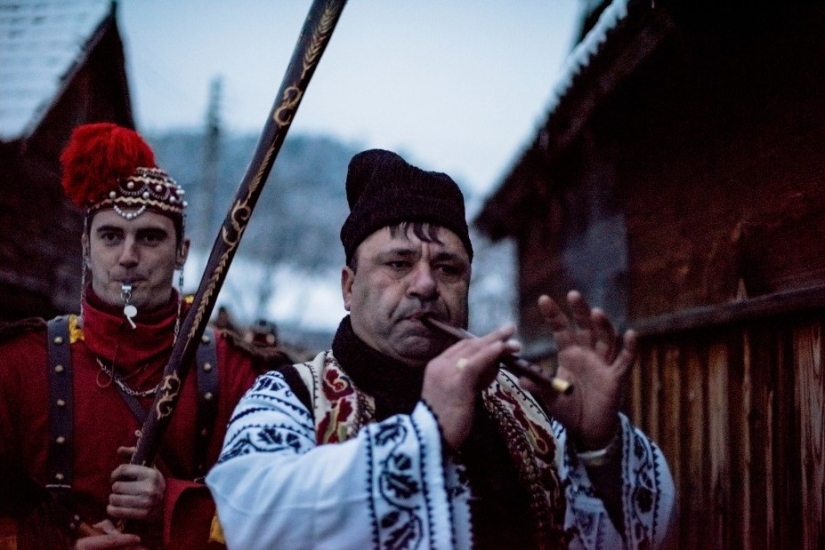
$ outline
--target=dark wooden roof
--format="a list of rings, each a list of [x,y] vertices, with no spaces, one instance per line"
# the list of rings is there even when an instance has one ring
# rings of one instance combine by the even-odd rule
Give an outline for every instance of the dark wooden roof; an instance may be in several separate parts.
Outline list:
[[[0,142],[12,142],[29,138],[58,101],[90,54],[115,23],[115,3],[109,0],[39,1],[5,0],[0,4]]]

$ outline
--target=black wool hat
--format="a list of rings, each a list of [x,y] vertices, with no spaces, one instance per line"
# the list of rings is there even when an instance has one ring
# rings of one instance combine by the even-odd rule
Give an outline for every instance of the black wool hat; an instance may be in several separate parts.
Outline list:
[[[425,171],[409,164],[397,154],[385,150],[373,149],[356,154],[349,163],[346,185],[347,198],[350,208],[350,214],[341,229],[340,236],[345,249],[347,264],[351,260],[359,244],[378,229],[404,222],[425,222],[444,227],[454,232],[462,240],[471,261],[473,252],[465,216],[464,197],[457,184],[445,173]]]

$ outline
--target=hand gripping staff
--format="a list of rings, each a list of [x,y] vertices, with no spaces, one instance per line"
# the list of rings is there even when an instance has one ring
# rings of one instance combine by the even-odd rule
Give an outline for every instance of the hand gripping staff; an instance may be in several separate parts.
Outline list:
[[[334,30],[346,0],[314,0],[311,6],[284,77],[271,113],[267,120],[253,157],[241,182],[214,244],[192,306],[184,319],[152,407],[143,426],[131,463],[147,466],[152,464],[164,431],[168,425],[179,397],[183,382],[215,305],[218,294],[247,224],[309,82]]]

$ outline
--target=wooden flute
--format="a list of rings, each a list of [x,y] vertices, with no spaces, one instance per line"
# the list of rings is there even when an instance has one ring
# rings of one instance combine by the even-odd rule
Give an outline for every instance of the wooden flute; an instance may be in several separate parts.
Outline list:
[[[506,355],[501,358],[501,362],[507,369],[520,376],[524,376],[540,384],[549,384],[557,392],[567,395],[573,391],[573,385],[568,381],[554,376],[540,366],[530,362],[516,355]],[[428,326],[456,339],[456,340],[477,338],[476,336],[465,330],[448,324],[438,320],[427,314],[422,319]]]

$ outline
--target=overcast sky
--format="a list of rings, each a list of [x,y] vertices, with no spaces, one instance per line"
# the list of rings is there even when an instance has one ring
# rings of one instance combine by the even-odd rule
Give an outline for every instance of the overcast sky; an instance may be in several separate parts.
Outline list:
[[[329,134],[360,147],[380,147],[395,150],[424,168],[445,171],[478,192],[487,193],[497,184],[546,116],[546,106],[579,27],[580,0],[349,0],[289,132]],[[204,127],[210,81],[219,76],[223,82],[221,116],[227,130],[234,132],[259,132],[271,108],[311,2],[304,0],[120,0],[118,17],[124,41],[136,122],[140,131]]]

